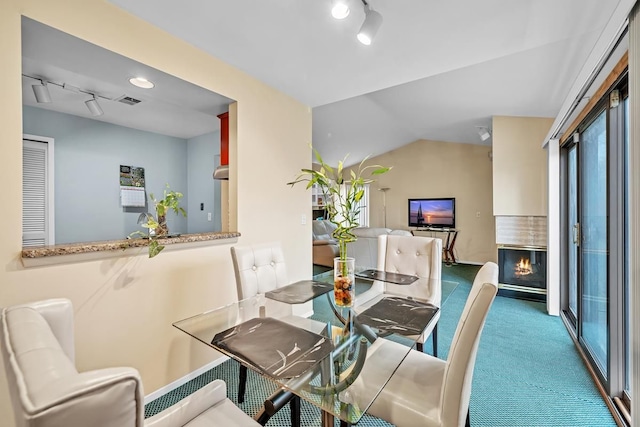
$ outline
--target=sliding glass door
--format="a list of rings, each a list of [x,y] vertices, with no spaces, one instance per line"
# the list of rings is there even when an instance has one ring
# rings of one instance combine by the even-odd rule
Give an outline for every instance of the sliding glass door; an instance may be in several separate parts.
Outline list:
[[[574,144],[567,148],[567,225],[567,245],[568,277],[568,309],[567,313],[570,320],[575,328],[578,316],[578,259],[579,237],[578,200],[578,184],[577,145]]]
[[[629,237],[627,201],[628,197],[628,92],[625,78],[621,78],[594,107],[578,127],[575,135],[562,147],[564,162],[563,172],[564,192],[563,212],[564,218],[563,248],[566,252],[564,258],[563,314],[574,329],[575,336],[604,389],[611,398],[628,397],[629,375],[629,309],[629,278],[628,248]]]
[[[603,376],[607,377],[608,313],[607,271],[608,252],[607,177],[608,167],[606,110],[602,110],[580,135],[580,146],[582,178],[580,192],[581,202],[580,225],[580,275],[582,283],[580,297],[582,310],[579,319],[583,344],[594,360]]]

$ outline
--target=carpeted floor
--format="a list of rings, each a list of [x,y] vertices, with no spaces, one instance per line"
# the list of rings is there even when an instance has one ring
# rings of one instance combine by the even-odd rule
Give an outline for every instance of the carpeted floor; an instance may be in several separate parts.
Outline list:
[[[546,314],[545,304],[502,297],[497,297],[488,316],[479,349],[475,368],[470,408],[472,426],[542,427],[547,426],[596,427],[615,426],[613,419],[599,394],[561,320]],[[469,265],[443,266],[443,304],[439,328],[439,357],[446,358],[452,337],[472,283],[479,266]],[[177,389],[145,405],[145,416],[150,416],[181,399],[217,377],[223,379],[228,383],[229,398],[235,402],[238,374],[238,363],[227,361]],[[246,401],[238,406],[253,417],[266,397],[277,388],[274,384],[253,372],[249,372]],[[317,408],[302,402],[302,426],[320,426],[320,414]],[[267,426],[290,426],[289,412],[286,408],[270,420]],[[366,414],[357,426],[388,426],[390,425]],[[431,351],[431,344],[425,344],[425,351]]]

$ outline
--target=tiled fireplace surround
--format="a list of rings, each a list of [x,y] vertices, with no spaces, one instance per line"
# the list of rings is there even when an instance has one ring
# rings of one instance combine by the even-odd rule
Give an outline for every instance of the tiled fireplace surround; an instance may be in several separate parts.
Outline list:
[[[500,274],[499,281],[501,294],[505,295],[537,300],[546,300],[546,270],[547,218],[540,216],[496,216],[496,242],[498,246]]]

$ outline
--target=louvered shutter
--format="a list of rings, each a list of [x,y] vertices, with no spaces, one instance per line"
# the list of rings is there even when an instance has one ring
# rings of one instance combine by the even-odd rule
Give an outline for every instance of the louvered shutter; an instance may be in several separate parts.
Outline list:
[[[23,247],[44,245],[49,244],[48,240],[47,219],[48,212],[47,199],[47,143],[33,141],[27,140],[23,140]]]

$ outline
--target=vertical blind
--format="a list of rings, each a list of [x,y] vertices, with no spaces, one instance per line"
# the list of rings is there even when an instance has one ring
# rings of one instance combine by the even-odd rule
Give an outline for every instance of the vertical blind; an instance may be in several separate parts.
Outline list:
[[[48,213],[47,198],[47,143],[24,140],[23,143],[23,247],[44,245],[49,243],[47,240],[47,217]]]

